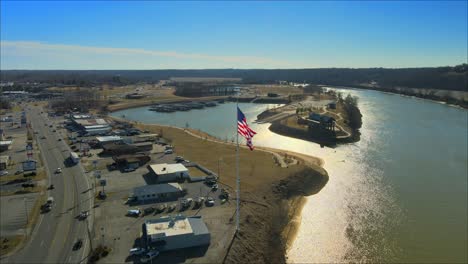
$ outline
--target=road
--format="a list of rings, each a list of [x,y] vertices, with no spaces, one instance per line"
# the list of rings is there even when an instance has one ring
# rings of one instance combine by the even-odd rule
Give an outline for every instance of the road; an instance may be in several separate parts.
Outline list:
[[[63,140],[58,142],[60,135],[56,132],[52,132],[53,128],[49,127],[50,121],[45,114],[41,114],[42,109],[38,107],[31,107],[26,112],[34,130],[38,132],[36,137],[49,178],[49,182],[55,186],[55,190],[48,190],[48,196],[54,197],[55,204],[49,213],[41,214],[28,242],[25,247],[6,259],[2,259],[1,263],[75,263],[84,262],[90,249],[88,230],[92,230],[93,222],[92,208],[94,204],[93,190],[81,165],[66,167],[64,162],[70,153],[70,149]],[[86,221],[79,221],[75,218],[84,210],[89,210],[91,214]],[[73,252],[72,248],[77,239],[83,239],[83,247]],[[62,173],[55,175],[55,171],[58,167],[62,168]],[[40,138],[46,135],[46,139]]]

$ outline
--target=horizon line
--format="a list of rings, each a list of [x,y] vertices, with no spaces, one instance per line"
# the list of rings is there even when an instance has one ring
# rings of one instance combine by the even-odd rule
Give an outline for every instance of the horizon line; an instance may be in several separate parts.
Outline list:
[[[330,69],[349,69],[353,70],[366,69],[407,69],[430,68],[435,68],[454,67],[462,65],[468,65],[468,63],[461,62],[453,65],[427,66],[403,67],[382,67],[378,66],[370,67],[327,67],[305,68],[172,68],[150,69],[25,69],[18,68],[12,69],[0,69],[0,73],[2,71],[199,71],[222,70],[307,70]]]

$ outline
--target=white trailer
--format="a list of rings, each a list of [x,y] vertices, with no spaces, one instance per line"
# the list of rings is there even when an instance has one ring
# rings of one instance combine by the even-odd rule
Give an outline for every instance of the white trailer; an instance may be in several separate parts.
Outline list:
[[[70,160],[71,160],[73,164],[77,164],[80,160],[80,159],[79,155],[75,152],[71,152],[70,155]]]

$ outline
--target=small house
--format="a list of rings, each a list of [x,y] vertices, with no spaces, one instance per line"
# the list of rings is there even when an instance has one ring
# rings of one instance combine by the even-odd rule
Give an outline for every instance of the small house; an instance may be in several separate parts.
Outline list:
[[[177,164],[173,164],[161,163],[163,164],[158,164],[148,165],[148,170],[156,177],[156,181],[159,182],[173,182],[184,181],[190,177],[188,169],[182,164],[178,163]]]

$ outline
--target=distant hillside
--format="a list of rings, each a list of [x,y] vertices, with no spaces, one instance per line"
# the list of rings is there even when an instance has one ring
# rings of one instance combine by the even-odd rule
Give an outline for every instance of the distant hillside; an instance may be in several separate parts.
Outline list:
[[[0,72],[1,82],[11,81],[16,82],[37,82],[55,84],[81,85],[85,86],[104,83],[121,84],[126,84],[138,82],[151,82],[178,77],[206,77],[229,78],[241,78],[243,83],[272,83],[280,80],[298,82],[306,82],[314,84],[320,84],[335,85],[385,88],[402,87],[423,88],[464,91],[468,90],[468,63],[451,67],[389,69],[383,68],[364,68],[360,69],[342,68],[298,69],[275,69],[271,70],[263,69],[220,69],[198,70],[76,70],[69,71],[61,70],[6,70]]]

